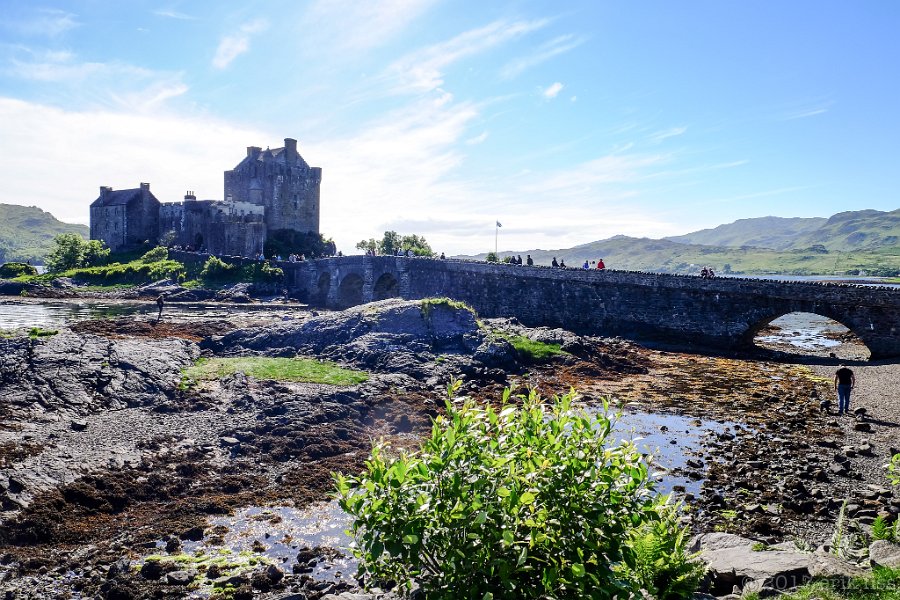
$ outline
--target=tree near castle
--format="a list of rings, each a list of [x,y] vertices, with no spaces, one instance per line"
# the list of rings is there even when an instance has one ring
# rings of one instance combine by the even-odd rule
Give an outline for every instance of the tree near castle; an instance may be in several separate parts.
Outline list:
[[[96,240],[87,241],[77,234],[68,233],[56,236],[53,241],[53,246],[45,261],[48,272],[60,272],[72,269],[103,264],[109,257],[110,251],[102,241]]]
[[[377,240],[372,238],[358,242],[356,248],[364,251],[382,255],[396,255],[398,251],[405,252],[410,249],[415,256],[423,256],[430,257],[436,255],[424,237],[415,234],[407,235],[402,235],[394,231],[385,231],[382,240]]]

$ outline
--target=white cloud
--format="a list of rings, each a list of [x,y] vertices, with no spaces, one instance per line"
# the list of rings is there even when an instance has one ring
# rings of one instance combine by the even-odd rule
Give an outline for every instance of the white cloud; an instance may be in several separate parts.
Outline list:
[[[457,61],[481,53],[506,42],[542,28],[547,24],[547,20],[509,22],[500,20],[483,27],[464,32],[446,41],[420,49],[403,57],[391,65],[388,70],[388,77],[397,80],[395,91],[419,93],[437,89],[443,85],[444,70]]]
[[[0,135],[7,150],[0,161],[0,202],[27,205],[36,205],[67,222],[88,223],[88,205],[97,197],[100,184],[120,189],[135,187],[141,182],[150,182],[152,191],[162,201],[180,200],[186,189],[197,190],[198,196],[206,198],[223,198],[222,171],[236,165],[242,158],[242,149],[249,145],[266,145],[266,141],[279,137],[207,118],[192,118],[161,114],[136,114],[112,110],[72,111],[0,97]]]
[[[513,79],[525,71],[541,64],[555,57],[570,51],[583,44],[587,39],[575,36],[570,33],[553,39],[538,46],[532,54],[511,61],[501,69],[501,77],[505,79]]]
[[[159,16],[179,20],[196,20],[196,17],[171,9],[160,9],[153,11],[153,14]]]
[[[56,37],[80,25],[75,15],[58,9],[40,9],[35,16],[29,19],[7,23],[7,27],[16,30],[22,35]]]
[[[486,130],[477,136],[471,137],[466,140],[466,144],[471,145],[478,145],[486,141],[489,135]]]
[[[564,87],[563,83],[556,82],[551,85],[542,91],[542,94],[545,98],[550,99],[556,98],[557,96]]]
[[[218,46],[212,63],[214,67],[221,70],[227,68],[231,63],[235,59],[249,50],[251,37],[264,31],[268,28],[268,23],[265,19],[259,18],[241,25],[236,33],[224,36],[221,40]]]

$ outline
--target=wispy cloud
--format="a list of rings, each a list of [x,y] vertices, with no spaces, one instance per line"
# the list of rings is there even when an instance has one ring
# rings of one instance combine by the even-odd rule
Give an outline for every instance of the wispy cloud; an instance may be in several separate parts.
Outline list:
[[[398,60],[388,68],[388,77],[396,81],[395,92],[426,92],[440,88],[444,83],[444,72],[447,67],[465,58],[479,54],[506,42],[540,29],[547,24],[549,20],[521,21],[512,21],[499,20],[482,27],[464,32],[446,41],[420,49]]]
[[[544,98],[549,99],[555,99],[565,86],[559,82],[555,82],[543,90],[542,89],[542,94]]]
[[[684,125],[679,127],[674,127],[664,130],[656,132],[647,137],[651,144],[658,144],[669,138],[680,136],[686,132],[688,128]]]
[[[53,83],[78,83],[94,77],[105,77],[146,78],[152,75],[153,71],[121,62],[105,62],[79,61],[73,53],[66,51],[49,51],[18,47],[19,55],[11,58],[5,70],[7,74],[23,79]]]
[[[190,15],[182,12],[171,9],[161,9],[153,11],[153,14],[162,17],[174,19],[179,20],[196,20],[196,17]]]
[[[18,21],[7,22],[6,27],[14,30],[23,35],[30,36],[56,37],[80,25],[75,15],[66,11],[55,9],[39,9],[33,17]]]
[[[585,42],[587,38],[568,34],[553,39],[540,45],[529,55],[511,61],[501,69],[501,77],[505,79],[512,79],[529,69],[576,48]]]
[[[597,158],[568,169],[564,169],[550,174],[545,173],[533,183],[524,184],[520,190],[529,193],[542,193],[553,192],[557,194],[582,194],[600,185],[633,182],[651,175],[657,171],[647,172],[652,168],[658,168],[672,160],[670,156],[657,154],[649,155],[633,154],[629,155],[610,155]]]
[[[795,112],[785,115],[784,120],[792,120],[806,118],[824,114],[828,112],[828,108],[824,107],[814,108]]]
[[[241,25],[236,33],[224,36],[221,40],[218,46],[212,63],[214,67],[221,70],[227,68],[236,58],[250,49],[250,43],[251,37],[264,31],[268,28],[268,21],[264,19],[260,18]]]
[[[308,9],[304,18],[306,24],[305,31],[310,31],[313,38],[327,37],[326,43],[343,51],[358,51],[379,46],[396,36],[436,4],[438,0],[368,0],[362,3],[355,0],[316,0]]]
[[[487,140],[489,134],[486,130],[477,136],[472,137],[467,139],[466,142],[467,145],[477,145],[482,143]]]

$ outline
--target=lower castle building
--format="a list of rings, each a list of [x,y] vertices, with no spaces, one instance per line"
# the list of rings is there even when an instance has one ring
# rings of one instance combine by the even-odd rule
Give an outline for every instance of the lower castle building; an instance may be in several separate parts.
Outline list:
[[[90,234],[92,240],[102,240],[115,252],[149,244],[179,245],[220,255],[254,256],[262,251],[268,237],[280,230],[319,234],[321,168],[309,166],[298,152],[296,139],[286,138],[284,147],[263,150],[259,147],[248,147],[246,157],[233,169],[224,173],[224,200],[197,200],[193,192],[188,192],[182,202],[161,203],[150,191],[148,183],[141,183],[139,188],[115,191],[106,186],[100,187],[100,195],[90,206]]]

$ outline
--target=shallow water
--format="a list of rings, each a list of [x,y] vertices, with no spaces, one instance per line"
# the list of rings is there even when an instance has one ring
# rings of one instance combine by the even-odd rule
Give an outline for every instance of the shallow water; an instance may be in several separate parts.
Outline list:
[[[156,315],[157,309],[155,302],[118,301],[114,303],[99,301],[52,301],[26,302],[9,300],[0,300],[0,330],[40,327],[47,329],[60,328],[80,321],[134,315]],[[225,319],[236,315],[255,314],[269,310],[278,312],[283,318],[285,311],[298,310],[297,306],[262,303],[241,305],[227,304],[192,303],[167,303],[164,308],[163,319],[178,319],[201,318],[208,319]]]
[[[849,333],[849,329],[841,324],[826,317],[810,313],[790,313],[772,321],[771,325],[779,329],[775,333],[757,337],[756,341],[773,344],[786,344],[803,350],[816,351],[838,346],[842,343],[834,338]]]
[[[37,327],[46,328],[55,328],[62,327],[74,322],[92,319],[116,317],[155,310],[155,305],[145,304],[107,304],[96,302],[42,302],[38,303],[9,301],[1,301],[0,306],[0,329],[12,329]]]
[[[203,552],[209,554],[225,548],[236,554],[250,551],[266,558],[286,571],[291,570],[301,549],[323,547],[336,551],[333,557],[321,557],[310,574],[314,579],[330,581],[341,579],[352,580],[358,564],[348,549],[352,539],[345,533],[350,526],[350,517],[340,509],[337,501],[331,499],[299,509],[287,506],[261,507],[255,506],[242,509],[232,516],[215,517],[208,520],[207,538],[200,542],[185,542],[181,551],[191,553]],[[658,474],[657,489],[662,493],[669,493],[674,486],[684,486],[687,492],[698,494],[702,481],[674,475],[669,471],[685,467],[688,460],[701,449],[704,436],[726,430],[731,424],[708,420],[704,421],[679,415],[657,414],[631,409],[623,413],[610,434],[610,443],[619,443],[623,440],[635,440],[639,449],[654,456],[652,471]],[[210,545],[209,532],[217,527],[227,530],[222,535],[221,544]]]

